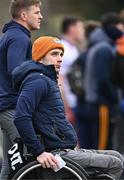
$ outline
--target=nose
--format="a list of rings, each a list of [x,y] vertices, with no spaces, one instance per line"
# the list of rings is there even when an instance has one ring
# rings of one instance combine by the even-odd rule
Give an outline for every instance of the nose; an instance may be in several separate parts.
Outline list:
[[[42,19],[43,19],[43,16],[40,12],[39,14],[39,18]]]
[[[59,63],[63,62],[62,61],[62,56],[60,55],[58,59]]]

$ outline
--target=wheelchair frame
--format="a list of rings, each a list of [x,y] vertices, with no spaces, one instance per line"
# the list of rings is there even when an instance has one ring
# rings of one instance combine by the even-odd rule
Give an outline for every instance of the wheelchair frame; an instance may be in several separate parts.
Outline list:
[[[77,179],[78,180],[87,180],[86,175],[84,169],[83,169],[80,167],[74,162],[72,163],[73,162],[69,159],[67,158],[63,158],[62,156],[63,160],[66,162],[66,166],[62,169],[65,169],[73,174]],[[22,168],[13,176],[12,180],[20,180],[28,173],[32,170],[36,169],[34,168],[42,167],[41,164],[40,164],[36,161],[32,161],[34,162],[31,162],[26,165]],[[54,174],[56,174],[55,172]]]
[[[95,179],[99,180],[97,179],[103,179],[105,180],[109,179],[113,180],[114,179],[110,176],[105,174],[100,175],[100,173],[98,177],[97,176],[93,176],[89,175],[87,171],[79,165],[70,159],[66,157],[63,157],[62,155],[63,160],[66,162],[66,166],[62,169],[68,171],[70,174],[71,172],[75,180],[84,180]],[[37,168],[41,167],[41,171],[43,171],[43,169],[41,165],[41,163],[40,165],[37,161],[33,161],[27,164],[18,171],[12,178],[12,180],[22,180],[22,179],[24,180],[25,175],[29,173],[33,170]],[[65,178],[59,178],[59,179],[56,177],[52,177],[52,179],[51,178],[41,177],[40,180],[45,180],[43,179],[51,180],[49,179],[53,180],[61,180]],[[57,177],[57,173],[54,173],[52,170],[52,174],[53,172]],[[68,180],[70,179],[72,180],[72,178],[68,178]],[[65,179],[67,179],[66,177]]]

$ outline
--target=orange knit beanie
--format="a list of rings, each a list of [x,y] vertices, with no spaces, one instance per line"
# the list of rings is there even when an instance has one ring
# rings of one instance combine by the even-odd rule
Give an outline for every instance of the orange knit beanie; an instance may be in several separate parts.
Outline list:
[[[32,57],[34,61],[39,61],[51,50],[56,49],[54,48],[59,48],[63,50],[64,52],[64,47],[59,39],[55,37],[46,36],[42,36],[44,37],[41,37],[34,41],[32,49]]]

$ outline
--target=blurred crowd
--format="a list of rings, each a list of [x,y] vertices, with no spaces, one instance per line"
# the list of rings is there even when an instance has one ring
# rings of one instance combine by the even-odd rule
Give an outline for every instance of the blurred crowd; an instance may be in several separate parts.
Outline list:
[[[79,144],[78,144],[80,148],[97,149],[112,149],[117,150],[122,153],[124,153],[123,135],[124,131],[124,99],[123,95],[124,87],[124,61],[124,22],[123,11],[120,13],[110,12],[102,15],[98,21],[94,20],[82,20],[78,18],[74,17],[65,17],[61,25],[61,29],[62,35],[61,39],[65,47],[65,52],[60,73],[60,87],[65,107],[66,115],[70,122],[72,123],[76,130],[78,135]],[[83,69],[80,73],[81,69],[73,69],[72,76],[76,71],[77,75],[82,73],[82,91],[84,92],[77,93],[75,84],[74,79],[76,77],[72,77],[72,82],[71,83],[68,77],[68,73],[72,68],[72,66],[76,66],[76,62]]]

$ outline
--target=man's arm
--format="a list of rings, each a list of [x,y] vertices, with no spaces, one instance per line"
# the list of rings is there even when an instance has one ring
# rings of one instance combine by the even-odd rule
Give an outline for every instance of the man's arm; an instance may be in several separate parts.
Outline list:
[[[23,87],[17,102],[15,118],[14,122],[24,143],[25,143],[28,149],[32,154],[36,156],[40,154],[40,153],[44,151],[44,147],[41,143],[36,134],[34,129],[33,122],[33,114],[34,116],[39,104],[42,99],[43,96],[46,96],[47,90],[47,84],[44,80],[40,79],[39,79],[37,80],[36,80],[26,83]]]
[[[16,113],[14,122],[24,143],[25,143],[31,153],[37,157],[37,161],[41,164],[43,168],[54,168],[58,167],[57,162],[52,153],[45,152],[45,148],[44,146],[37,137],[36,133],[34,129],[33,122],[33,115],[35,112],[37,108],[41,100],[42,102],[42,97],[45,97],[47,94],[47,88],[48,90],[47,84],[45,81],[41,80],[37,80],[34,82],[32,82],[28,84],[23,88],[18,100],[16,109]]]

